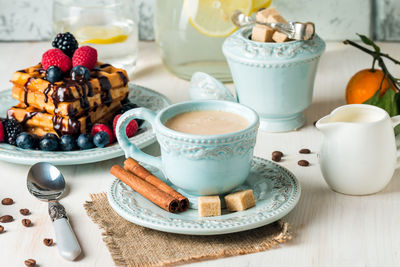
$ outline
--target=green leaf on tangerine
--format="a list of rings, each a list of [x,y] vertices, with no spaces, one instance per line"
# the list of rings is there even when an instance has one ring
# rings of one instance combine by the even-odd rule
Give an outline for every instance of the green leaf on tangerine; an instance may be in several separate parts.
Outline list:
[[[390,116],[394,116],[398,115],[397,100],[396,93],[390,87],[382,97],[379,97],[380,91],[381,90],[377,90],[373,97],[372,97],[363,103],[372,105],[377,106],[387,111]]]
[[[367,45],[372,46],[374,48],[375,52],[379,54],[380,52],[380,47],[375,44],[375,42],[374,42],[366,36],[361,34],[357,34],[360,38],[363,43]]]

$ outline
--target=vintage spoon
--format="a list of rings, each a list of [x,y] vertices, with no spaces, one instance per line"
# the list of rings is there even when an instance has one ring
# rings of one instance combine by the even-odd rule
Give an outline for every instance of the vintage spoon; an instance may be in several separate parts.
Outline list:
[[[44,162],[40,162],[33,165],[30,169],[27,176],[27,187],[29,192],[38,199],[49,203],[49,214],[52,220],[55,231],[57,246],[61,255],[66,259],[72,261],[81,254],[81,249],[76,237],[69,223],[65,208],[57,201],[65,190],[66,184],[63,175],[56,167],[49,163]]]
[[[254,18],[250,16],[247,16],[239,10],[235,10],[231,17],[232,21],[236,26],[241,27],[253,24],[255,23],[268,26],[285,34],[291,39],[296,40],[309,40],[313,38],[315,33],[315,27],[314,23],[310,22],[303,23],[299,22],[279,23],[266,23],[258,21]]]

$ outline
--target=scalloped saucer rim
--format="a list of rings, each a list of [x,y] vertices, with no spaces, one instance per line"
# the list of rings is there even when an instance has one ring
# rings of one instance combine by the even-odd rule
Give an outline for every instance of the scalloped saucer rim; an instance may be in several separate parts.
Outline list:
[[[115,212],[128,221],[138,225],[156,230],[178,234],[201,235],[212,235],[225,234],[244,231],[260,227],[269,224],[278,220],[289,213],[297,204],[300,198],[301,192],[300,184],[295,176],[287,169],[277,164],[265,159],[253,157],[252,169],[250,174],[244,185],[245,188],[253,188],[257,204],[256,206],[245,211],[237,212],[228,212],[223,209],[222,216],[210,217],[199,217],[196,210],[190,209],[182,213],[172,214],[158,207],[128,187],[117,179],[114,179],[109,188],[107,194],[109,203]]]
[[[57,165],[76,165],[97,162],[123,156],[124,152],[117,143],[104,148],[97,148],[86,150],[80,150],[68,152],[59,151],[53,152],[48,152],[37,150],[26,150],[4,143],[0,143],[0,160],[18,164],[27,165],[34,164],[41,161],[45,161]],[[129,83],[130,92],[129,99],[140,106],[144,106],[152,109],[158,111],[171,104],[169,99],[160,93],[145,87]],[[139,147],[143,148],[150,145],[156,141],[155,135],[150,127],[145,127],[144,131],[130,139],[133,142]],[[9,107],[19,102],[11,97],[11,89],[0,91],[0,114],[4,116]]]

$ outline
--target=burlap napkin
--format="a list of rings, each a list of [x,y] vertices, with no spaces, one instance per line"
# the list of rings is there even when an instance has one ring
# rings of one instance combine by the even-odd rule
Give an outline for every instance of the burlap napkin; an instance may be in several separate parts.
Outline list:
[[[263,251],[274,248],[291,239],[291,235],[288,229],[289,225],[281,220],[263,227],[239,233],[211,236],[195,236],[174,234],[162,232],[142,227],[129,222],[125,220],[113,211],[107,200],[107,197],[105,193],[89,195],[93,201],[87,201],[84,205],[87,213],[96,224],[103,230],[103,239],[109,250],[116,265],[137,266],[166,266],[182,264],[209,259],[214,259]]]

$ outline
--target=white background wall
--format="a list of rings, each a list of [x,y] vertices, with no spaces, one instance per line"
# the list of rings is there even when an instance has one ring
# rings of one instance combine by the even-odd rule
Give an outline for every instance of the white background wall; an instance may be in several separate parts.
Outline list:
[[[342,40],[348,38],[357,39],[355,33],[360,33],[375,37],[379,40],[395,40],[400,41],[400,0],[273,0],[273,6],[277,7],[284,16],[291,20],[312,21],[316,23],[317,31],[325,40]],[[41,40],[50,38],[51,34],[52,6],[52,0],[0,0],[0,40],[10,41],[15,40]],[[138,9],[140,20],[140,39],[149,40],[153,39],[153,34],[152,17],[154,6],[157,0],[133,0]],[[161,1],[176,1],[174,0],[158,0]]]

